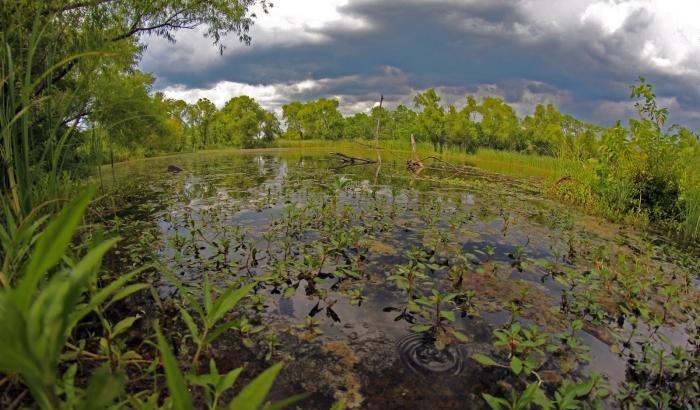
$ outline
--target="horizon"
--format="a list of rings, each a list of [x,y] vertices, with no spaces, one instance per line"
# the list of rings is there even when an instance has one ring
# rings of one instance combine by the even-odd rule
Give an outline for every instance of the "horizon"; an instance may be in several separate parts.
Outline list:
[[[144,38],[147,48],[138,67],[155,75],[154,90],[191,103],[204,96],[220,107],[233,96],[248,95],[279,116],[285,102],[336,98],[344,115],[370,111],[382,94],[389,110],[401,104],[411,107],[414,94],[434,87],[446,104],[464,105],[466,95],[499,97],[514,108],[521,118],[532,113],[536,105],[552,103],[562,112],[606,127],[636,115],[628,86],[644,75],[654,86],[660,104],[670,109],[669,124],[677,123],[698,131],[700,122],[700,27],[691,17],[700,13],[700,4],[689,0],[657,1],[629,0],[620,2],[577,0],[563,5],[551,0],[522,2],[492,1],[408,0],[389,3],[376,0],[306,0],[302,10],[288,0],[278,0],[266,15],[260,11],[251,32],[251,46],[240,44],[237,38],[226,38],[223,54],[198,30],[178,31],[175,44],[159,37]],[[539,17],[544,9],[549,19]]]

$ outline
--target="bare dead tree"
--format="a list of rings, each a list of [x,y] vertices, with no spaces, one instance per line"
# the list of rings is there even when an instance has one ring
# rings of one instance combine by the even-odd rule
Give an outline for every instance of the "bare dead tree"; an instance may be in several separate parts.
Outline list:
[[[377,162],[380,163],[382,162],[381,159],[379,143],[379,136],[381,121],[381,110],[384,98],[382,93],[380,96],[379,108],[380,110],[378,117],[377,116],[376,137],[376,144]]]

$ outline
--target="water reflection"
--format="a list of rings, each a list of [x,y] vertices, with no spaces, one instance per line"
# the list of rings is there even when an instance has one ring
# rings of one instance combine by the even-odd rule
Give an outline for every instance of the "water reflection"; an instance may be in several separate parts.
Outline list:
[[[247,154],[215,153],[137,162],[118,168],[118,178],[139,183],[141,201],[154,203],[147,213],[132,213],[133,220],[152,220],[157,232],[156,253],[187,284],[196,289],[206,274],[221,287],[235,280],[255,278],[261,281],[257,291],[266,298],[258,319],[281,331],[312,317],[323,334],[312,341],[342,340],[354,345],[379,335],[394,350],[373,353],[388,355],[383,371],[396,366],[420,375],[439,374],[452,377],[449,395],[464,399],[472,396],[480,374],[466,352],[488,350],[493,329],[511,320],[510,304],[517,302],[519,321],[562,330],[568,325],[555,310],[567,288],[555,277],[565,270],[583,271],[592,267],[591,249],[609,245],[616,237],[591,233],[595,227],[577,226],[566,208],[536,196],[531,190],[512,180],[500,181],[474,173],[454,186],[441,183],[441,173],[426,169],[419,177],[407,174],[400,159],[385,158],[380,173],[375,166],[357,166],[333,170],[326,158],[299,152],[282,152],[274,154]],[[472,310],[477,314],[457,315],[453,325],[470,340],[438,351],[429,334],[410,331],[410,324],[424,320],[420,313],[407,311],[407,305],[415,300],[388,277],[410,261],[409,253],[417,248],[425,252],[421,262],[431,285],[415,293],[436,289],[446,293],[474,291]],[[580,332],[585,343],[593,349],[595,358],[587,369],[604,373],[614,384],[624,380],[626,362],[593,334]],[[571,237],[586,246],[580,256],[569,258]],[[167,172],[167,163],[175,163],[184,170],[175,174]],[[161,283],[162,298],[174,294],[165,281]],[[406,383],[413,375],[396,375]],[[425,397],[438,394],[426,388]]]

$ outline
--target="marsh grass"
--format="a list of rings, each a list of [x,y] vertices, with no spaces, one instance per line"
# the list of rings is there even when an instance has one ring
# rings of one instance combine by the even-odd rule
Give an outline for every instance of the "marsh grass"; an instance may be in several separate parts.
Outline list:
[[[51,77],[55,71],[77,60],[103,53],[91,52],[77,54],[56,62],[49,56],[45,70],[36,75],[33,71],[35,55],[44,52],[39,46],[44,31],[36,23],[29,35],[28,48],[19,55],[15,54],[0,31],[0,352],[0,386],[6,385],[2,398],[16,389],[20,392],[8,407],[73,408],[106,408],[127,400],[137,408],[157,408],[159,393],[126,394],[125,369],[127,365],[149,363],[153,380],[159,377],[157,360],[146,360],[137,352],[120,350],[125,345],[119,340],[141,316],[129,316],[115,323],[106,311],[111,305],[149,287],[141,283],[128,285],[143,269],[126,272],[99,287],[102,259],[120,238],[103,239],[102,234],[82,224],[84,215],[96,191],[79,183],[65,165],[66,155],[74,148],[79,118],[64,121],[74,101],[75,94],[54,92]],[[210,375],[189,374],[186,383],[162,335],[157,333],[157,340],[171,396],[162,398],[174,408],[185,409],[192,407],[186,395],[191,386],[201,386],[217,398],[232,387],[241,368],[220,376],[214,365]],[[244,388],[228,405],[239,409],[255,409],[260,408],[282,365],[274,365]],[[104,147],[93,132],[88,165],[102,163]],[[95,317],[100,318],[96,333],[81,339],[77,327],[92,325]],[[271,408],[283,408],[302,397],[298,396],[276,404]],[[86,344],[99,344],[98,353],[83,351]],[[75,89],[78,94],[86,83],[78,77]],[[80,359],[84,356],[94,359],[88,366]],[[64,207],[64,198],[76,197]],[[223,408],[214,401],[210,408]],[[34,402],[26,399],[28,392]]]
[[[0,33],[0,46],[2,50],[0,66],[0,160],[3,176],[1,183],[10,207],[17,216],[26,216],[44,202],[63,196],[70,190],[72,183],[65,171],[65,156],[70,143],[69,139],[76,130],[78,119],[66,122],[59,120],[67,117],[67,113],[72,104],[72,95],[63,95],[56,100],[37,90],[42,88],[50,94],[53,86],[51,79],[52,74],[66,65],[83,58],[100,55],[100,52],[87,52],[73,55],[56,62],[50,55],[44,71],[34,75],[31,68],[44,32],[35,24],[28,42],[29,46],[24,55],[14,55],[4,36]],[[50,205],[47,211],[56,211],[57,207]],[[79,79],[76,89],[80,90],[82,86]],[[38,118],[43,118],[40,127]]]
[[[700,238],[700,188],[697,188],[686,193],[684,199],[684,203],[685,203],[683,219],[681,229],[687,240]]]
[[[423,142],[416,145],[417,156],[423,158],[435,156],[455,164],[474,166],[483,170],[521,178],[534,178],[542,182],[543,191],[560,199],[569,204],[580,207],[590,213],[643,228],[647,228],[651,222],[649,215],[629,204],[629,198],[633,197],[636,188],[630,180],[602,181],[596,173],[594,161],[575,160],[563,157],[545,156],[514,152],[480,148],[476,153],[470,154],[453,147],[448,147],[437,153],[431,144]],[[669,221],[662,223],[673,231],[677,230],[681,239],[692,242],[700,238],[700,188],[691,188],[698,185],[688,183],[683,193],[683,211],[679,222]],[[312,140],[277,140],[275,146],[281,148],[300,149],[309,153],[323,151],[339,151],[361,155],[371,159],[374,142],[369,140],[344,141]],[[410,141],[396,140],[381,141],[381,149],[392,154],[397,158],[406,159],[414,157]],[[693,167],[689,166],[687,179],[698,178]]]
[[[575,166],[575,162],[556,157],[550,157],[526,154],[508,151],[501,151],[490,149],[480,149],[473,155],[452,147],[447,147],[440,153],[436,153],[430,143],[420,142],[416,146],[419,157],[423,158],[436,155],[445,160],[464,165],[471,165],[489,171],[517,177],[537,177],[545,179],[559,178],[566,174],[566,170]],[[317,151],[315,150],[329,149],[337,151],[366,151],[371,154],[373,141],[367,140],[348,141],[308,140],[277,140],[275,146],[281,148],[292,148]],[[408,158],[413,157],[410,141],[394,140],[381,141],[381,149],[397,156]]]

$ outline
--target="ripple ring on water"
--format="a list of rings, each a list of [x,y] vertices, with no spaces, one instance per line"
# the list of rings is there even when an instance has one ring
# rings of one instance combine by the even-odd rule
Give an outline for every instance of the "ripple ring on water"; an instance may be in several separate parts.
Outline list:
[[[434,338],[428,334],[424,333],[412,333],[398,340],[397,345],[401,361],[416,373],[423,375],[432,373],[449,374],[456,375],[460,373],[463,367],[465,353],[463,347],[459,345],[448,345],[442,350],[438,350],[434,344]]]

